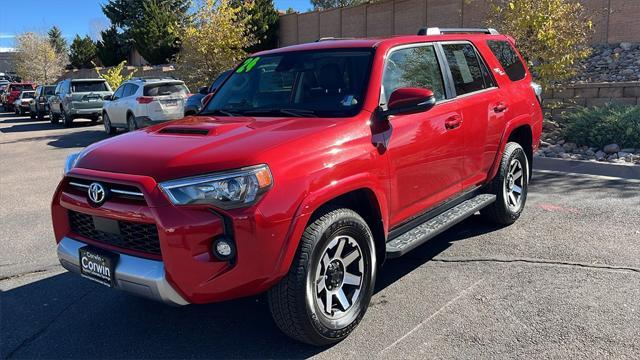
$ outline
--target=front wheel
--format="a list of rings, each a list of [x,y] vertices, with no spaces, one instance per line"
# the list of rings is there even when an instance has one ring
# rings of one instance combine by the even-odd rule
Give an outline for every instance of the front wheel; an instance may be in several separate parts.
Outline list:
[[[103,115],[103,123],[105,131],[108,135],[112,135],[116,134],[117,129],[113,127],[109,117],[107,113],[105,112]]]
[[[481,214],[491,221],[503,225],[509,225],[515,222],[520,216],[524,208],[528,191],[529,168],[528,159],[523,148],[517,143],[511,142],[506,145],[500,165],[499,171],[495,177],[489,185],[489,193],[496,195],[496,201],[490,205],[481,210]]]
[[[36,117],[36,116],[35,112],[30,110],[29,113],[30,115],[30,119],[35,119]]]
[[[50,121],[52,124],[56,124],[58,123],[60,119],[58,114],[57,113],[56,115],[50,107],[49,114]]]
[[[339,342],[348,336],[356,327],[366,312],[374,289],[376,270],[375,246],[372,234],[366,222],[354,211],[347,209],[339,209],[326,213],[307,227],[302,237],[294,260],[287,275],[268,294],[270,310],[277,325],[286,335],[302,342],[322,346]]]

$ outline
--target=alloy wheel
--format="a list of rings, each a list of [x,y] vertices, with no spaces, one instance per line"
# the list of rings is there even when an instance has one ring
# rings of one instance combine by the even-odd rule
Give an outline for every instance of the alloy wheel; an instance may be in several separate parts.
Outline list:
[[[515,158],[510,163],[506,177],[505,177],[503,190],[506,203],[509,209],[514,212],[518,211],[522,205],[523,195],[526,178],[522,164],[519,159]]]
[[[360,246],[351,236],[341,235],[332,239],[324,250],[315,275],[315,301],[318,307],[327,318],[334,320],[342,317],[351,309],[358,299],[361,293],[364,271],[364,260]]]

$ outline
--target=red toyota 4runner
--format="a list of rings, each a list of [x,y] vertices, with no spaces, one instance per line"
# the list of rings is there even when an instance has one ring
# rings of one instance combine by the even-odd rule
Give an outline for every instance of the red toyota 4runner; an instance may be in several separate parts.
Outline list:
[[[267,292],[271,311],[277,325],[287,334],[304,342],[326,346],[345,338],[363,318],[373,293],[376,276],[386,258],[399,257],[478,211],[489,221],[507,225],[517,220],[525,205],[533,151],[538,147],[542,123],[539,90],[514,47],[514,40],[491,29],[429,29],[417,35],[378,39],[329,39],[257,53],[238,66],[198,114],[98,142],[68,158],[64,177],[53,198],[52,214],[59,259],[64,267],[98,283],[172,304],[209,303]]]

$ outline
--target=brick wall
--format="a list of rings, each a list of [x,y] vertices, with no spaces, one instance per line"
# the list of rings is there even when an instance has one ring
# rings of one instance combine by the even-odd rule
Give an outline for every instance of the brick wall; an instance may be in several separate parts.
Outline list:
[[[543,95],[543,107],[547,115],[549,115],[553,118],[557,118],[561,116],[562,112],[569,110],[573,107],[578,106],[601,106],[607,103],[634,105],[640,106],[640,82],[622,82],[618,83],[598,83],[576,84],[547,90]]]
[[[363,37],[386,36],[416,33],[418,29],[426,25],[434,27],[480,27],[484,25],[488,7],[487,0],[388,0],[371,4],[299,14],[288,14],[280,17],[280,46],[284,46],[313,41],[321,37]],[[640,0],[578,0],[584,5],[594,24],[594,33],[591,39],[592,44],[630,42],[640,42]]]

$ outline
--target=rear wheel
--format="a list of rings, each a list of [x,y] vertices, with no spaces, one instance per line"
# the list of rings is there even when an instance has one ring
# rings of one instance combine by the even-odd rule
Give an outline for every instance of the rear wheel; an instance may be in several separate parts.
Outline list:
[[[44,118],[45,114],[43,110],[39,109],[37,109],[36,112],[37,112],[37,116],[38,120],[44,120]]]
[[[489,185],[489,193],[496,195],[497,198],[495,202],[481,210],[481,214],[493,222],[503,225],[509,225],[515,222],[520,216],[524,208],[528,192],[529,166],[527,157],[523,148],[517,143],[511,142],[506,145],[501,162],[499,172]]]
[[[138,129],[136,124],[135,121],[133,114],[129,114],[127,117],[127,123],[128,131],[134,131]]]
[[[376,269],[375,247],[372,234],[365,221],[354,211],[347,209],[338,209],[325,214],[306,228],[294,260],[286,277],[270,291],[268,295],[271,312],[276,323],[283,332],[296,340],[315,345],[329,345],[340,341],[348,336],[356,327],[366,312],[374,289]]]
[[[73,118],[69,113],[68,115],[62,106],[60,109],[60,114],[62,122],[64,127],[71,127],[73,122]]]
[[[103,123],[105,130],[105,131],[108,135],[112,135],[116,134],[117,129],[113,127],[110,121],[110,119],[107,113],[105,112],[103,115]]]
[[[35,119],[36,117],[36,116],[35,112],[30,110],[29,113],[30,115],[30,119]]]

